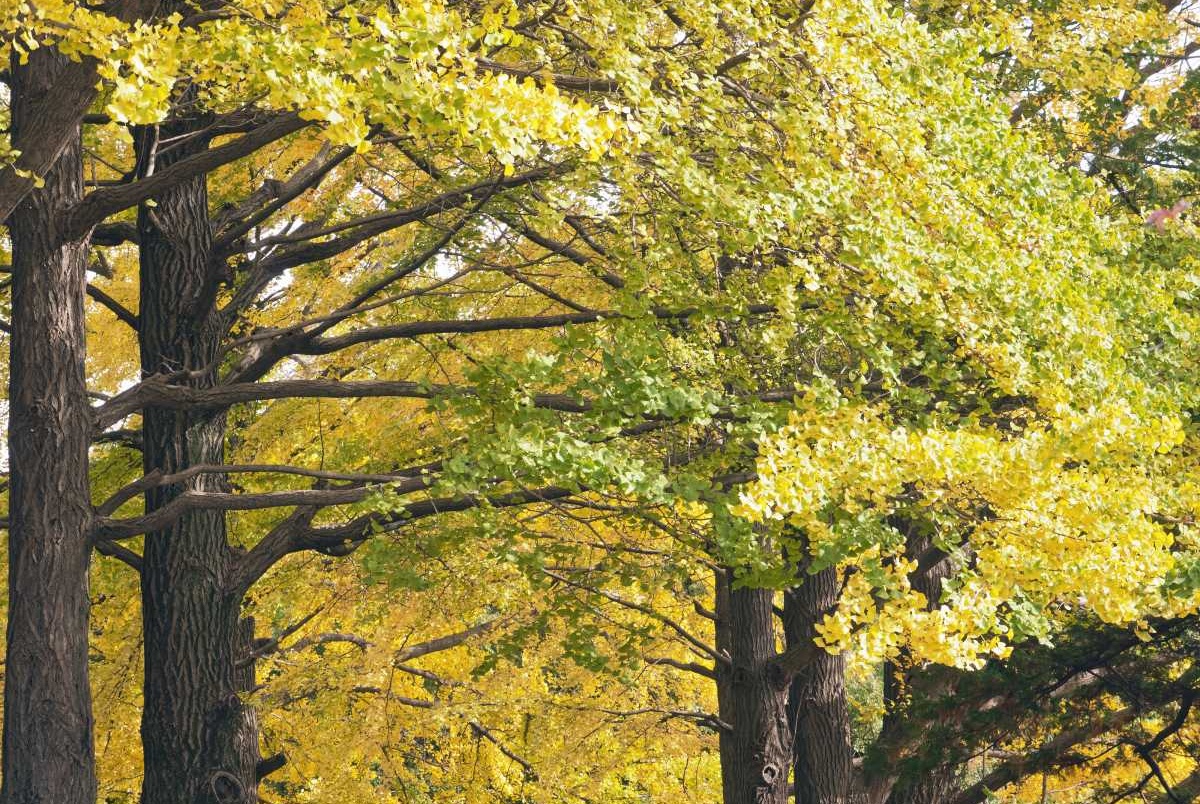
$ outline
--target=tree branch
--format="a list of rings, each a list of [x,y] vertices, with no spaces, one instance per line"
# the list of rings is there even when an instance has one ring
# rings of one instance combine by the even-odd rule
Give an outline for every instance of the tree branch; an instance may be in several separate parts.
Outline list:
[[[574,581],[565,576],[544,568],[542,573],[561,583],[599,596],[623,607],[640,613],[666,626],[684,639],[686,643],[702,654],[710,657],[719,664],[727,664],[729,660],[714,649],[694,636],[676,621],[644,605],[626,599],[611,592]]]
[[[265,146],[312,124],[293,113],[279,114],[270,121],[233,141],[183,159],[143,179],[119,186],[97,189],[87,195],[67,213],[64,228],[64,239],[73,240],[83,236],[94,226],[109,216],[142,202],[186,180],[203,175],[251,154]]]
[[[138,317],[98,287],[89,283],[86,287],[86,294],[108,309],[121,321],[137,332],[140,326]]]
[[[413,645],[404,647],[397,651],[392,661],[397,664],[456,647],[475,637],[488,633],[500,624],[502,618],[495,618],[460,631]]]

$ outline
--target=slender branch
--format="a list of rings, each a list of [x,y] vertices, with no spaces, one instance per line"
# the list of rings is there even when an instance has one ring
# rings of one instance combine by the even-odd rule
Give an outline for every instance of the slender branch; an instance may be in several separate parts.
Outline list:
[[[667,657],[645,657],[646,663],[650,665],[661,665],[698,674],[704,677],[714,680],[716,679],[716,673],[714,669],[694,662],[684,662]]]
[[[108,309],[120,320],[126,324],[136,332],[139,330],[139,321],[137,315],[133,313],[98,287],[88,283],[86,287],[86,294]]]
[[[345,147],[329,158],[326,147],[284,182],[268,182],[261,190],[230,210],[226,217],[231,222],[238,222],[232,228],[221,233],[212,245],[212,253],[222,255],[236,242],[303,193],[318,186],[333,169],[355,153],[355,148]]]
[[[163,529],[187,512],[195,510],[243,511],[287,507],[311,506],[322,507],[359,503],[378,490],[380,486],[357,486],[337,489],[305,489],[241,494],[192,490],[185,491],[160,508],[146,515],[124,519],[98,517],[93,530],[94,538],[99,541],[115,541]],[[388,485],[397,493],[404,494],[428,488],[431,482],[428,478],[413,478]]]
[[[237,661],[235,666],[238,670],[251,666],[256,660],[276,652],[279,648],[280,642],[293,634],[316,617],[326,607],[323,605],[316,608],[296,622],[289,625],[275,637],[258,640],[250,653]]]
[[[616,318],[629,319],[631,315],[611,310],[599,310],[536,316],[520,316],[474,319],[428,320],[364,328],[333,336],[314,338],[305,332],[281,334],[278,340],[261,347],[259,352],[249,354],[233,377],[239,380],[253,380],[261,376],[282,357],[292,355],[327,355],[355,346],[387,340],[406,339],[442,334],[475,334],[505,331],[545,329],[593,323]],[[649,313],[660,320],[685,320],[701,313],[696,307],[676,310],[656,308]],[[772,305],[756,304],[745,307],[743,315],[766,315],[776,311]]]
[[[220,385],[206,389],[166,384],[157,379],[151,378],[96,408],[94,415],[95,427],[102,429],[146,407],[181,409],[221,409],[243,402],[296,398],[388,398],[431,399],[455,395],[475,396],[478,391],[469,387],[419,383],[408,381],[365,381],[287,380]],[[576,413],[590,411],[593,403],[563,394],[537,394],[529,398],[533,407]],[[332,477],[328,479],[360,479],[356,477]],[[285,471],[277,467],[260,471]]]
[[[115,558],[133,569],[141,575],[144,563],[142,557],[135,552],[122,545],[112,542],[97,542],[95,546],[96,551],[102,555]]]
[[[547,569],[543,569],[544,574],[561,583],[599,596],[623,607],[640,613],[666,626],[685,640],[685,642],[701,653],[708,656],[717,662],[727,664],[729,659],[720,654],[716,650],[694,636],[676,621],[647,606],[627,599],[608,591],[581,583]]]
[[[572,167],[569,162],[540,167],[506,177],[495,177],[463,187],[447,191],[415,207],[381,213],[326,227],[290,234],[279,235],[249,244],[250,249],[260,250],[283,245],[295,246],[256,264],[256,270],[275,276],[290,268],[336,256],[371,238],[413,222],[427,219],[462,206],[479,197],[567,173]],[[342,236],[314,243],[313,239],[332,236],[343,232],[350,232]]]
[[[526,779],[530,781],[536,781],[538,776],[532,765],[510,749],[489,730],[473,719],[469,724],[477,736],[486,739],[493,744],[507,757],[522,767]]]
[[[562,499],[577,494],[578,490],[555,486],[547,486],[536,489],[490,495],[473,494],[420,501],[408,504],[392,512],[365,514],[340,525],[314,527],[310,524],[316,508],[301,509],[275,528],[245,555],[231,581],[233,590],[244,592],[281,559],[290,554],[310,550],[329,555],[347,555],[373,535],[397,530],[423,518],[482,507],[503,508]]]
[[[477,636],[483,635],[494,629],[501,622],[501,618],[495,618],[460,631],[413,645],[404,647],[397,651],[392,661],[397,664],[456,647]]]
[[[409,479],[422,474],[423,467],[395,473],[359,473],[316,470],[288,465],[268,464],[242,464],[226,465],[200,464],[167,476],[156,470],[120,488],[97,507],[97,513],[102,516],[109,516],[128,500],[148,490],[166,485],[175,485],[204,474],[229,474],[242,473],[295,475],[328,480],[337,480],[377,484]]]

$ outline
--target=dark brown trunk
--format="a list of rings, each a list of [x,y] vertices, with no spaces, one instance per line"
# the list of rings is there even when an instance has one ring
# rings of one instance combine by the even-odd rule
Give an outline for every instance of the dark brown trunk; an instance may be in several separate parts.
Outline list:
[[[234,557],[227,541],[224,513],[216,511],[191,511],[163,530],[147,534],[141,590],[145,639],[145,682],[142,730],[145,764],[142,804],[240,804],[256,801],[254,767],[258,757],[255,717],[237,696],[251,684],[236,667],[244,640],[239,619],[240,599],[229,590]],[[174,187],[139,209],[140,291],[139,325],[142,369],[145,374],[197,371],[210,367],[219,352],[220,333],[212,319],[211,233],[205,179],[197,178]],[[143,412],[144,471],[177,472],[196,465],[224,463],[224,414],[149,408]],[[199,121],[161,130],[141,129],[136,136],[140,170],[160,169],[205,147],[201,137],[181,145],[178,139],[202,125]],[[224,490],[224,476],[203,473],[187,483],[156,488],[146,494],[146,512],[157,510],[187,490]],[[210,382],[208,374],[187,381],[202,387]],[[173,143],[165,152],[156,147],[159,141]]]
[[[788,712],[793,731],[794,784],[797,804],[844,804],[862,799],[856,790],[845,682],[845,658],[820,651],[809,665],[792,680],[789,696]],[[788,647],[810,643],[815,635],[815,627],[836,605],[839,591],[838,574],[834,566],[810,575],[801,571],[800,584],[786,593],[784,619],[786,640]]]
[[[773,608],[774,591],[767,589],[731,588],[731,572],[725,570],[717,575],[717,649],[729,658],[728,665],[718,665],[717,674],[719,717],[728,727],[722,729],[719,740],[724,804],[785,804],[788,795],[789,735],[786,712],[786,685],[772,662],[777,655]]]
[[[63,212],[81,198],[82,158],[78,127],[42,185],[28,194],[8,219],[12,245],[12,325],[9,407],[10,515],[7,646],[4,699],[2,802],[6,804],[94,804],[96,791],[91,700],[88,678],[88,576],[91,516],[88,476],[90,417],[86,394],[84,309],[86,242],[58,243]],[[12,128],[16,136],[31,124],[31,109],[47,92],[68,61],[50,48],[34,50],[26,64],[12,63]]]

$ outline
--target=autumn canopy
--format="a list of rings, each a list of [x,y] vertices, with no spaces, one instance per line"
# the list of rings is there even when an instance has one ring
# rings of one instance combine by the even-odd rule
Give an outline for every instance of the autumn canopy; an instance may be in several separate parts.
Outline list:
[[[501,0],[0,0],[0,368],[7,383],[1,513],[7,547],[1,804],[650,804],[1049,804],[1185,803],[1200,798],[1200,221],[1200,2],[1165,0],[944,2]]]

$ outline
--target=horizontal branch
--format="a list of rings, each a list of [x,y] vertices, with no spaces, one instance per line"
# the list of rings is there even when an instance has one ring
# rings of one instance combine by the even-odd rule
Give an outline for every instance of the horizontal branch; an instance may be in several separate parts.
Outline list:
[[[358,486],[338,489],[304,489],[242,494],[191,490],[184,492],[162,507],[142,516],[123,519],[98,517],[94,526],[94,539],[98,541],[115,541],[160,530],[170,525],[185,513],[195,510],[243,511],[287,507],[313,506],[322,507],[359,503],[380,488],[376,486]],[[425,478],[413,478],[388,485],[397,493],[404,494],[428,488],[430,481]]]
[[[96,428],[105,428],[146,407],[181,409],[219,409],[246,402],[294,398],[402,398],[427,400],[450,395],[476,395],[475,389],[469,387],[419,383],[408,381],[383,381],[287,380],[220,385],[205,389],[164,383],[152,377],[96,409],[94,416]],[[591,409],[591,403],[562,394],[538,394],[530,398],[534,407],[570,412],[584,412]],[[283,471],[280,467],[260,471]],[[328,479],[354,479],[331,477]]]
[[[487,72],[503,74],[521,78],[528,78],[540,84],[552,84],[559,89],[578,92],[613,93],[619,90],[619,84],[615,80],[598,77],[580,76],[561,73],[548,73],[537,65],[521,65],[507,64],[484,58],[478,58],[475,63],[483,70]]]
[[[94,246],[115,246],[127,243],[138,243],[139,235],[135,224],[128,222],[106,222],[96,226],[93,230],[90,243]]]
[[[660,665],[670,667],[684,671],[691,672],[713,680],[716,680],[716,673],[714,669],[695,662],[685,662],[667,657],[645,657],[644,661],[649,665],[656,666]]]
[[[421,476],[425,467],[394,473],[363,473],[316,470],[288,465],[272,464],[233,464],[229,465],[201,464],[173,474],[165,474],[156,470],[120,488],[95,509],[100,516],[109,516],[128,500],[151,489],[169,485],[176,485],[201,475],[212,474],[279,474],[301,476],[320,479],[382,484]]]

